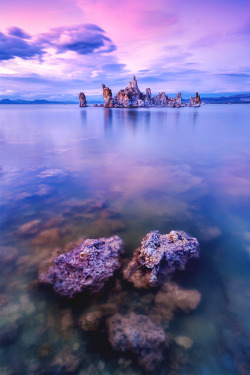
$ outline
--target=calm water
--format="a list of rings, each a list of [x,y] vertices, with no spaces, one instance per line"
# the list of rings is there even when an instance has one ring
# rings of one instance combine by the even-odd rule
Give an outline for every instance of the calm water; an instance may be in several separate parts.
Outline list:
[[[2,246],[11,246],[1,251],[0,286],[0,329],[4,333],[0,350],[1,374],[65,374],[70,372],[81,375],[107,374],[144,374],[143,370],[124,355],[113,353],[107,343],[104,329],[96,333],[84,332],[79,328],[78,321],[80,315],[104,302],[115,303],[120,312],[132,311],[147,313],[152,305],[153,292],[143,293],[130,289],[119,291],[113,286],[98,300],[67,302],[60,300],[49,290],[44,290],[36,284],[39,263],[48,257],[54,249],[86,235],[93,238],[118,234],[124,239],[126,255],[130,256],[146,233],[154,229],[166,234],[173,229],[182,229],[199,239],[201,256],[199,261],[185,274],[178,276],[178,283],[184,287],[197,289],[203,297],[197,309],[189,314],[177,313],[166,330],[170,337],[187,336],[193,341],[192,349],[185,350],[180,347],[168,353],[156,374],[193,375],[209,375],[248,374],[250,369],[250,187],[250,105],[208,105],[201,108],[128,109],[79,108],[75,105],[8,106],[0,105],[1,175],[1,222]],[[73,358],[71,362],[79,360],[78,366],[54,367],[59,358]]]

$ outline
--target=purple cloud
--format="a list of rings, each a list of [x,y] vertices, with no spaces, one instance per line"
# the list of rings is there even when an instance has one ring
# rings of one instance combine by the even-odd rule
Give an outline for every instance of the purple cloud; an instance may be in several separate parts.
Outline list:
[[[85,24],[81,25],[77,25],[68,27],[61,27],[53,29],[48,33],[43,34],[38,37],[38,44],[40,43],[45,46],[48,45],[56,48],[58,53],[62,53],[68,51],[74,51],[79,54],[82,55],[94,53],[109,53],[115,50],[116,48],[111,39],[104,35],[105,34],[104,30],[93,24]]]
[[[56,28],[47,33],[37,35],[31,41],[29,35],[24,31],[16,27],[13,27],[8,30],[8,35],[6,34],[0,33],[0,60],[9,60],[18,57],[25,59],[31,58],[37,56],[41,56],[45,54],[47,48],[55,48],[57,54],[69,51],[73,51],[80,55],[94,54],[109,53],[114,51],[116,47],[112,41],[105,34],[104,30],[93,24],[84,24],[82,25]]]
[[[31,37],[31,36],[21,29],[17,27],[12,27],[8,29],[8,34],[14,36],[18,38],[25,39],[30,39]]]
[[[41,56],[43,52],[42,51],[40,47],[35,45],[34,43],[29,43],[22,39],[9,35],[4,35],[4,34],[0,32],[0,61],[3,60],[8,60],[12,59],[16,57],[19,57],[23,59],[27,59],[31,58],[35,56]]]

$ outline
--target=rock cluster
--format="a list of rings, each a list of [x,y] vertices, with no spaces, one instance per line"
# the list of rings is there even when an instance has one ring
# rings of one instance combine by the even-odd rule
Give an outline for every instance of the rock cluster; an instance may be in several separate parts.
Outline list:
[[[123,251],[123,242],[117,235],[109,238],[92,239],[88,239],[83,242],[82,245],[72,250],[65,254],[62,254],[53,260],[45,270],[41,266],[39,277],[40,282],[46,284],[51,284],[53,288],[59,295],[71,298],[77,294],[83,292],[87,292],[91,294],[98,293],[104,285],[113,275],[116,270],[121,267],[120,256]]]
[[[130,282],[132,282],[136,288],[143,288],[158,287],[177,270],[184,270],[187,262],[192,258],[198,258],[199,254],[198,249],[199,244],[196,238],[191,237],[182,231],[172,231],[168,234],[161,235],[158,231],[153,231],[146,235],[141,242],[141,247],[136,250],[135,251],[132,259],[123,272],[124,278]]]
[[[112,296],[104,303],[91,305],[83,311],[78,320],[78,325],[83,331],[91,333],[99,330],[106,335],[113,349],[138,359],[139,364],[147,371],[156,373],[157,367],[164,359],[170,340],[163,330],[168,327],[170,320],[174,318],[174,313],[179,311],[187,313],[196,308],[200,301],[201,296],[197,290],[185,290],[172,281],[164,282],[177,270],[184,270],[189,259],[198,257],[198,240],[181,231],[172,231],[168,234],[161,235],[158,230],[149,233],[142,239],[140,248],[135,251],[132,259],[123,271],[123,279],[133,283],[135,288],[148,288],[161,287],[157,293],[146,293],[136,304],[131,303],[131,288],[123,290],[121,276],[112,287]],[[58,251],[56,257],[40,268],[39,279],[41,283],[50,284],[59,295],[71,298],[80,292],[98,293],[121,265],[121,255],[123,251],[123,242],[117,235],[109,238],[89,239],[81,240],[82,244],[70,244],[65,255]],[[57,356],[52,364],[53,371],[66,372],[73,372],[78,368],[79,362],[75,356],[69,356],[69,360],[64,360],[63,356]],[[73,324],[72,313],[68,310],[60,321],[64,331],[72,328]],[[180,336],[176,342],[187,350],[192,344],[191,339]],[[139,315],[131,311],[124,315],[124,305],[126,310],[130,303],[129,310],[141,311]],[[132,81],[130,87],[136,93],[137,85]],[[3,337],[4,341],[10,336],[8,332]],[[107,101],[111,94],[107,90]],[[147,91],[148,101],[151,93]],[[139,292],[134,289],[133,293]]]
[[[107,320],[108,334],[110,343],[113,349],[123,352],[129,352],[138,356],[138,362],[147,370],[152,371],[163,359],[163,351],[168,345],[168,339],[161,327],[152,322],[152,320],[144,315],[132,313],[126,315],[116,314]]]
[[[87,102],[85,94],[82,92],[80,92],[79,95],[79,106],[82,107],[87,107]]]
[[[168,98],[163,91],[156,96],[151,98],[151,89],[147,88],[145,94],[140,91],[135,76],[134,76],[128,87],[119,91],[116,96],[112,99],[112,90],[104,85],[102,85],[103,88],[104,106],[108,108],[122,108],[153,107],[183,107],[188,105],[182,101],[181,93],[177,94],[176,98]],[[191,97],[190,101],[189,106],[200,106],[200,98],[196,92],[196,97],[194,98]]]

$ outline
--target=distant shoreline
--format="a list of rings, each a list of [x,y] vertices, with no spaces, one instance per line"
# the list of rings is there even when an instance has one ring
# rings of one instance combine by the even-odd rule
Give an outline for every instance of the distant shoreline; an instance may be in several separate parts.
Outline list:
[[[215,97],[201,97],[201,102],[205,104],[250,104],[250,93],[248,94],[241,94],[225,97],[227,96]],[[77,102],[65,101],[60,101],[38,100],[29,101],[25,100],[13,100],[6,98],[7,99],[2,99],[0,100],[0,104],[4,105],[5,104],[10,105],[17,104],[22,105],[20,104],[27,105],[42,105],[47,104],[54,105],[58,104],[65,105],[72,105],[74,104],[79,105],[79,103]],[[102,103],[104,102],[96,100],[98,101],[93,101],[89,102],[89,106],[93,106],[95,104],[99,104],[97,105],[104,104]],[[190,100],[186,99],[182,99],[183,102],[187,102]]]

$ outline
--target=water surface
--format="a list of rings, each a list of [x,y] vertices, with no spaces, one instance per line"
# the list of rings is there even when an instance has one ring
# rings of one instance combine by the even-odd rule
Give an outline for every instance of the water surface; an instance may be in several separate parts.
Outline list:
[[[165,331],[170,337],[187,336],[193,341],[192,349],[179,348],[172,356],[166,354],[166,359],[157,371],[161,374],[188,374],[221,375],[249,373],[250,333],[250,221],[250,105],[209,105],[199,108],[125,109],[79,108],[75,105],[0,105],[1,174],[1,242],[10,256],[1,258],[0,281],[0,330],[9,327],[9,335],[0,349],[1,374],[64,374],[68,371],[53,372],[50,366],[58,355],[73,355],[81,360],[73,374],[144,374],[143,370],[125,356],[112,352],[105,340],[105,333],[90,334],[80,330],[77,323],[79,316],[90,307],[79,300],[73,304],[58,299],[52,292],[40,289],[36,284],[38,265],[56,249],[85,236],[95,238],[117,234],[123,238],[127,257],[131,256],[145,234],[154,229],[166,234],[173,229],[182,229],[199,239],[201,259],[186,273],[177,277],[182,287],[197,289],[203,297],[197,309],[189,314],[177,313]],[[90,300],[90,306],[106,301],[116,303],[120,312],[145,312],[152,302],[153,294],[129,290],[120,292],[112,291],[103,294],[102,301]]]

